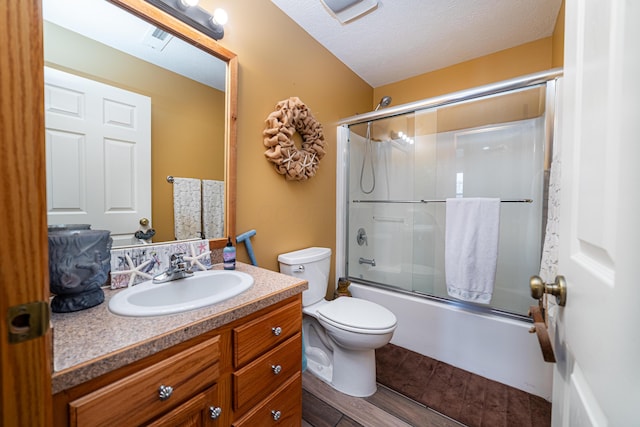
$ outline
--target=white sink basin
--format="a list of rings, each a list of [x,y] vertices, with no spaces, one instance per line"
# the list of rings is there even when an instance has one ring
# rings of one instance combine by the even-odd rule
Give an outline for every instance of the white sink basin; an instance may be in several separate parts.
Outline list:
[[[192,277],[156,284],[150,280],[131,287],[117,293],[110,299],[108,307],[110,311],[116,314],[127,316],[154,316],[178,313],[208,306],[223,301],[239,294],[250,288],[254,282],[253,276],[245,273],[232,270],[197,271]]]

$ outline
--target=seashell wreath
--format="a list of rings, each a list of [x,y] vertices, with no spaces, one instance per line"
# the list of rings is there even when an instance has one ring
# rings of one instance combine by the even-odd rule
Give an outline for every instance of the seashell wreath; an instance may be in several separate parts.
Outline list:
[[[276,110],[269,114],[265,122],[264,139],[264,144],[268,149],[264,153],[267,160],[273,163],[276,171],[288,180],[305,181],[314,176],[318,168],[319,162],[326,153],[322,125],[316,121],[308,107],[298,97],[290,97],[289,99],[281,101],[276,104]],[[302,138],[301,150],[297,148],[292,138],[296,131]]]

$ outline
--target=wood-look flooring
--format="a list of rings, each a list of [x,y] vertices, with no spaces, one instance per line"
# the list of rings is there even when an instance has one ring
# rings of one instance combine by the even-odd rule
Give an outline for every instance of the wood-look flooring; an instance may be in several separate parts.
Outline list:
[[[358,398],[345,395],[335,390],[309,372],[304,372],[303,377],[303,414],[302,427],[411,427],[415,426],[452,427],[459,427],[463,425],[433,411],[379,384],[378,390],[373,396],[366,398]]]

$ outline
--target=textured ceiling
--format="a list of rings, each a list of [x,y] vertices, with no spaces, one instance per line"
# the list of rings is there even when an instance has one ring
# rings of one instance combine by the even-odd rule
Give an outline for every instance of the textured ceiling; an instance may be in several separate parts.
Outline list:
[[[562,0],[379,0],[377,9],[346,24],[342,24],[331,15],[320,0],[272,0],[280,9],[370,85],[376,87],[418,75],[529,42],[552,35]]]

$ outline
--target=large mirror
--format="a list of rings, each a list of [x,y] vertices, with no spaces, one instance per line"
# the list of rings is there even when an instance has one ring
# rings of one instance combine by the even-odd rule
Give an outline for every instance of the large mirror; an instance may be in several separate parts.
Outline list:
[[[90,223],[93,228],[110,228],[117,246],[135,243],[134,232],[154,228],[153,243],[199,237],[195,235],[177,236],[179,215],[175,208],[177,183],[185,184],[180,191],[189,191],[196,182],[200,189],[201,214],[207,214],[206,204],[218,224],[208,228],[203,224],[199,232],[210,240],[211,248],[223,247],[227,236],[235,236],[235,165],[237,60],[235,54],[223,48],[212,39],[141,0],[43,0],[45,79],[45,120],[47,148],[47,193],[49,225],[69,223]],[[82,120],[94,113],[101,125],[84,124]],[[213,188],[218,201],[206,201],[207,189]],[[100,91],[100,96],[77,97],[86,91]],[[97,210],[103,217],[87,215],[91,209]],[[92,155],[91,137],[98,141]],[[93,104],[98,110],[91,114]],[[196,196],[188,195],[192,203]]]

